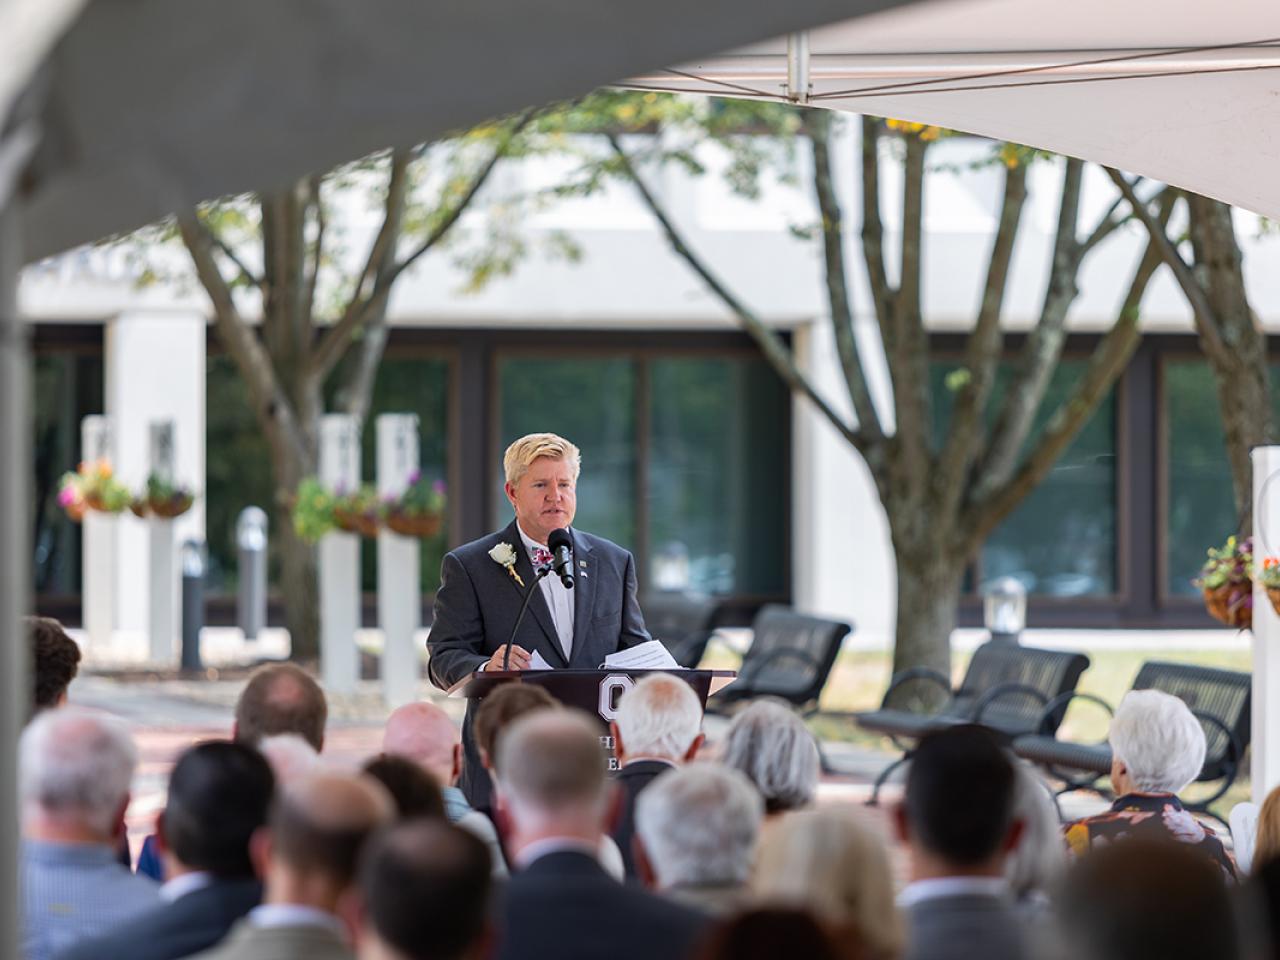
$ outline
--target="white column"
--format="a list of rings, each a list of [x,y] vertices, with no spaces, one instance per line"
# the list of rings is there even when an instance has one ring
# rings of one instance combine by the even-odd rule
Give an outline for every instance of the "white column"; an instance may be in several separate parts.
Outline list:
[[[355,534],[338,531],[326,535],[319,544],[321,681],[328,690],[339,693],[354,692],[359,674],[359,658],[355,636],[360,624],[360,542]],[[359,433],[354,418],[347,415],[331,414],[323,417],[321,425],[320,480],[328,489],[353,491],[359,486],[361,478]]]
[[[148,592],[149,606],[148,627],[150,660],[164,664],[176,663],[178,625],[177,600],[179,585],[178,569],[175,559],[174,519],[151,515],[147,521],[149,540],[148,575]],[[170,484],[175,481],[175,448],[174,425],[171,420],[155,421],[150,426],[150,471]]]
[[[1269,791],[1280,783],[1280,647],[1280,619],[1274,612],[1264,589],[1255,582],[1252,627],[1253,646],[1252,733],[1251,777],[1253,801],[1261,805]],[[1254,553],[1259,566],[1267,556],[1280,556],[1280,446],[1256,447],[1251,453],[1253,480]],[[1274,727],[1276,737],[1270,736]]]
[[[381,672],[384,701],[393,709],[417,699],[421,665],[415,645],[415,634],[421,622],[420,547],[418,539],[398,535],[383,527],[377,541],[378,576],[377,593],[379,622],[384,638]],[[419,469],[419,426],[417,414],[385,414],[377,417],[377,485],[380,498],[399,497],[408,486],[410,476]]]
[[[90,645],[101,650],[111,645],[116,624],[117,518],[94,510],[87,510],[82,521],[82,590],[82,625]],[[114,466],[115,460],[111,421],[107,416],[94,415],[85,417],[81,424],[81,459],[89,464],[103,459]]]
[[[206,319],[202,313],[177,309],[132,309],[113,318],[106,327],[104,365],[105,409],[113,424],[113,464],[120,480],[137,492],[144,485],[150,468],[151,426],[156,421],[171,421],[174,431],[173,477],[202,494],[205,480],[205,411]],[[132,573],[116,582],[116,628],[120,638],[141,656],[150,647],[151,578],[139,574],[148,567],[153,538],[152,522],[141,520],[126,512],[116,521],[117,537],[113,567]],[[192,509],[169,524],[174,542],[190,539],[205,540],[204,496],[198,496]]]

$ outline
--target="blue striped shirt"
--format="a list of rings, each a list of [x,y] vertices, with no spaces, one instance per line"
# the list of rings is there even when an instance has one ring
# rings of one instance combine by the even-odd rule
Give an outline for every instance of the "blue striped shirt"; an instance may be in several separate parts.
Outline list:
[[[23,901],[22,957],[26,960],[47,960],[79,939],[106,932],[139,913],[161,903],[158,886],[152,880],[137,876],[116,860],[114,852],[107,846],[23,840],[20,869]]]

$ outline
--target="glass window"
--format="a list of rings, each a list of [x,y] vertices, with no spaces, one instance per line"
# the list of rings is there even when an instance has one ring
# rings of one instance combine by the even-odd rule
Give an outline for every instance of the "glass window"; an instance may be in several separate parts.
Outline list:
[[[493,496],[495,526],[506,526],[513,514],[503,491],[502,454],[512,441],[531,432],[554,432],[574,442],[581,450],[582,469],[577,488],[577,512],[574,525],[635,551],[636,453],[636,364],[629,359],[604,357],[576,359],[522,357],[505,359],[499,365],[500,414]]]
[[[980,554],[981,582],[1010,575],[1022,581],[1030,594],[1061,597],[1113,595],[1116,591],[1116,480],[1115,391],[1109,392],[1084,428],[1051,469],[1045,478],[989,537]],[[1069,394],[1086,367],[1085,360],[1063,360],[1054,373],[1022,453],[1028,453],[1053,413]],[[956,368],[954,364],[934,364],[932,371],[937,437],[944,438],[953,394],[946,387],[947,375]],[[1007,363],[999,370],[988,412],[997,410],[1013,374]]]
[[[1231,475],[1217,394],[1211,369],[1203,359],[1170,360],[1163,366],[1163,397],[1168,465],[1166,517],[1166,590],[1169,596],[1199,596],[1199,590],[1190,583],[1200,572],[1208,547],[1220,545],[1237,527]],[[1272,368],[1273,408],[1277,398],[1279,368]]]
[[[100,356],[62,353],[36,356],[32,381],[34,401],[33,432],[34,471],[32,478],[33,589],[38,594],[50,596],[78,594],[81,586],[81,533],[79,525],[69,519],[57,501],[62,473],[76,470],[80,459],[81,420],[88,415],[103,412],[102,360]]]
[[[650,552],[647,581],[654,587],[724,594],[770,595],[786,592],[786,424],[790,408],[786,388],[761,359],[658,359],[650,365],[650,447],[647,465],[648,540]]]

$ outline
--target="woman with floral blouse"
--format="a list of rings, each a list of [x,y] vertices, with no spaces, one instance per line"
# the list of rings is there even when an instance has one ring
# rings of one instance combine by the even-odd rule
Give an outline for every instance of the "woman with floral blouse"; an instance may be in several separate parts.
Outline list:
[[[1117,797],[1108,812],[1068,824],[1064,835],[1073,856],[1080,856],[1090,849],[1129,838],[1166,839],[1189,845],[1216,863],[1230,880],[1236,877],[1235,866],[1216,834],[1182,806],[1176,795],[1196,778],[1204,764],[1207,743],[1200,723],[1181,699],[1153,689],[1128,692],[1112,720],[1109,739],[1112,750],[1111,782]]]

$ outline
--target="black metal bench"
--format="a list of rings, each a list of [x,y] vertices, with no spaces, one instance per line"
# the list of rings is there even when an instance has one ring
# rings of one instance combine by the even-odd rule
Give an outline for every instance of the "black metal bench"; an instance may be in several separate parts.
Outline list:
[[[1055,731],[1067,706],[1051,707],[1063,694],[1073,691],[1090,661],[1085,654],[1028,647],[1006,642],[987,642],[975,650],[961,685],[952,691],[949,678],[930,668],[920,667],[902,671],[892,679],[878,710],[854,714],[855,721],[864,729],[889,736],[903,754],[877,776],[868,805],[876,805],[881,788],[891,774],[910,758],[915,741],[928,733],[955,724],[976,723],[990,728],[1009,739],[1046,727]],[[946,700],[939,709],[929,712],[892,706],[896,694],[907,688],[909,684],[931,683],[945,691]]]
[[[1207,812],[1210,805],[1223,796],[1231,786],[1239,772],[1244,753],[1250,742],[1252,677],[1246,673],[1179,663],[1149,661],[1141,666],[1132,689],[1156,689],[1183,699],[1204,727],[1206,739],[1206,760],[1196,782],[1211,783],[1221,781],[1207,798],[1184,804],[1190,809]],[[1112,794],[1098,786],[1098,781],[1109,774],[1113,755],[1108,743],[1086,744],[1060,740],[1055,736],[1062,714],[1074,700],[1083,699],[1101,706],[1109,714],[1115,713],[1108,703],[1090,694],[1065,693],[1046,705],[1041,722],[1034,733],[1019,737],[1013,742],[1016,755],[1042,766],[1051,776],[1065,783],[1058,795],[1086,788],[1108,797]]]
[[[766,605],[753,620],[753,642],[744,657],[736,681],[709,702],[708,712],[723,712],[728,705],[762,696],[776,697],[789,702],[807,716],[818,712],[817,701],[834,665],[843,640],[853,630],[849,624],[799,614],[784,605]]]
[[[710,596],[680,591],[660,591],[646,595],[641,604],[646,626],[652,636],[662,641],[680,665],[689,668],[696,668],[703,657],[714,628],[721,601]]]

